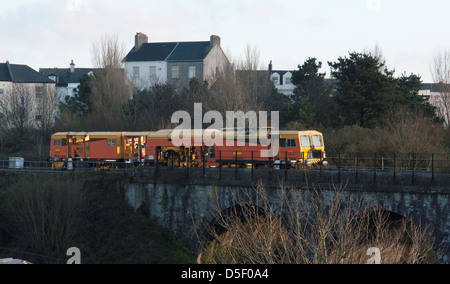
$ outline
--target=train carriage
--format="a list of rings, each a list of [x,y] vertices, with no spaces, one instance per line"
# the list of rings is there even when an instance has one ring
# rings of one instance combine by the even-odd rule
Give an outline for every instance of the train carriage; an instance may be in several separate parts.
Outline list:
[[[52,135],[50,151],[51,159],[56,167],[64,167],[64,162],[73,161],[86,161],[102,165],[106,162],[116,162],[137,163],[141,165],[156,164],[161,164],[169,166],[194,167],[260,167],[265,166],[279,168],[317,167],[319,165],[327,165],[322,133],[315,131],[279,131],[279,148],[275,156],[267,155],[272,147],[272,135],[270,127],[265,129],[210,129],[184,130],[180,131],[167,129],[157,131],[129,132],[62,132]]]
[[[51,160],[56,167],[63,167],[65,162],[73,161],[94,162],[115,162],[123,160],[122,141],[122,132],[60,132],[52,135],[51,139],[50,152]]]

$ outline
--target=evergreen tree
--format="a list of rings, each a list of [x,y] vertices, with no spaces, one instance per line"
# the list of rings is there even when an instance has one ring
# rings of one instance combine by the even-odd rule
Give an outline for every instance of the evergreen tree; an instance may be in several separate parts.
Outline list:
[[[358,53],[354,52],[349,54],[349,57],[339,58],[337,62],[328,62],[332,69],[331,74],[336,80],[336,92],[334,96],[334,100],[343,126],[352,125],[356,124],[362,127],[367,127],[371,128],[381,121],[384,116],[390,111],[401,108],[413,112],[420,112],[435,120],[435,109],[429,104],[428,98],[417,95],[422,85],[421,78],[413,74],[409,76],[403,75],[398,78],[394,78],[394,70],[388,70],[384,61],[382,61],[380,56],[374,56],[369,53]]]
[[[92,92],[91,90],[94,79],[92,75],[85,74],[80,80],[80,84],[78,88],[78,92],[72,97],[67,95],[64,99],[64,101],[59,104],[59,109],[61,113],[65,112],[70,114],[74,117],[80,118],[85,117],[90,110],[91,104],[91,100]]]
[[[293,71],[292,82],[296,87],[292,99],[292,119],[299,122],[307,128],[311,128],[319,126],[331,126],[333,120],[332,113],[331,88],[326,84],[325,77],[326,73],[320,73],[319,71],[323,64],[315,58],[308,58],[303,64],[298,66],[299,70]]]
[[[422,86],[422,81],[420,77],[416,75],[412,74],[409,76],[402,74],[397,80],[396,88],[398,92],[397,100],[396,104],[405,107],[411,111],[416,112],[420,112],[428,118],[437,121],[436,111],[434,106],[429,103],[429,98],[425,96],[420,96],[419,92]]]
[[[331,74],[336,80],[336,91],[334,98],[338,112],[343,124],[342,126],[359,124],[362,127],[372,127],[379,121],[383,114],[394,105],[396,98],[395,99],[396,80],[393,75],[394,71],[388,70],[385,65],[385,62],[381,62],[380,57],[376,57],[366,53],[358,53],[354,52],[349,54],[349,57],[340,57],[337,62],[329,62],[331,69]]]

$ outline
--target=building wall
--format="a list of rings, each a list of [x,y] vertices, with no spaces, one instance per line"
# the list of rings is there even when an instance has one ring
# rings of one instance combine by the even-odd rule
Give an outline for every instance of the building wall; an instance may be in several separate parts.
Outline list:
[[[46,123],[53,125],[55,121],[55,116],[57,109],[57,101],[55,83],[22,83],[0,82],[0,89],[4,90],[3,94],[0,97],[0,112],[2,119],[7,119],[8,117],[5,113],[11,109],[11,101],[16,95],[16,94],[12,92],[17,92],[17,95],[21,95],[24,97],[25,106],[27,110],[26,113],[27,115],[26,124],[31,127],[39,127],[44,119]],[[36,93],[37,87],[41,87],[42,94]],[[7,125],[6,121],[2,121],[3,126]],[[11,114],[9,115],[13,116],[16,114]]]
[[[191,79],[193,79],[189,77],[189,71],[190,67],[195,67],[195,78],[202,82],[203,80],[203,61],[198,61],[196,62],[168,62],[167,67],[167,78],[168,78],[167,82],[173,84],[178,87],[184,87],[189,88],[189,84]],[[177,66],[179,67],[179,79],[173,79],[172,67]]]
[[[218,72],[224,72],[230,67],[230,63],[225,54],[219,45],[214,45],[210,52],[204,60],[203,73],[203,79],[209,81],[207,82],[212,83],[214,79]]]
[[[1,100],[1,96],[6,94],[11,88],[12,86],[12,82],[6,82],[2,81],[1,83],[0,81],[0,98]]]
[[[125,67],[127,73],[129,77],[135,82],[135,86],[139,89],[147,88],[157,83],[161,83],[163,84],[167,83],[167,75],[168,73],[167,62],[161,61],[155,61],[153,62],[126,62]],[[156,66],[156,78],[150,78],[150,66]],[[134,67],[139,68],[139,78],[134,78]]]
[[[425,89],[427,90],[420,90],[418,95],[430,97],[429,98],[429,102],[432,106],[436,107],[436,111],[438,116],[444,119],[444,123],[447,128],[450,124],[449,120],[450,114],[448,113],[449,109],[447,109],[446,105],[449,105],[448,101],[450,100],[450,94],[445,93],[433,92],[431,90]]]

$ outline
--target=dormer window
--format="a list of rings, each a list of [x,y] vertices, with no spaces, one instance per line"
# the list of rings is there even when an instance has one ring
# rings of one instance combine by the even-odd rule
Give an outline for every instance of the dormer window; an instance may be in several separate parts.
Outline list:
[[[279,78],[277,76],[273,76],[272,79],[273,83],[276,85],[280,84],[279,83]]]
[[[285,84],[287,85],[293,83],[291,81],[291,77],[286,77],[285,80]]]

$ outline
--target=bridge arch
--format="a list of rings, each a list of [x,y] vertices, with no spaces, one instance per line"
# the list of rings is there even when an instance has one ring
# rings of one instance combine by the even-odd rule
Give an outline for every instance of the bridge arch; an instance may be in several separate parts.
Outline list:
[[[280,219],[270,211],[252,203],[240,203],[218,212],[208,226],[205,232],[205,238],[203,242],[203,247],[197,259],[198,264],[205,263],[214,264],[229,263],[230,260],[240,263],[270,263],[270,259],[273,257],[271,252],[276,251],[276,246],[281,246],[282,234],[288,235]],[[267,235],[271,236],[270,240],[266,242]],[[265,250],[268,253],[260,253]]]
[[[381,252],[381,259],[382,263],[406,263],[410,264],[435,263],[439,263],[438,257],[435,251],[434,245],[431,239],[431,233],[429,229],[421,224],[417,224],[412,220],[404,216],[386,209],[378,209],[372,208],[358,215],[355,219],[356,223],[362,224],[367,227],[367,233],[365,238],[361,240],[360,244],[363,249],[375,248]]]

